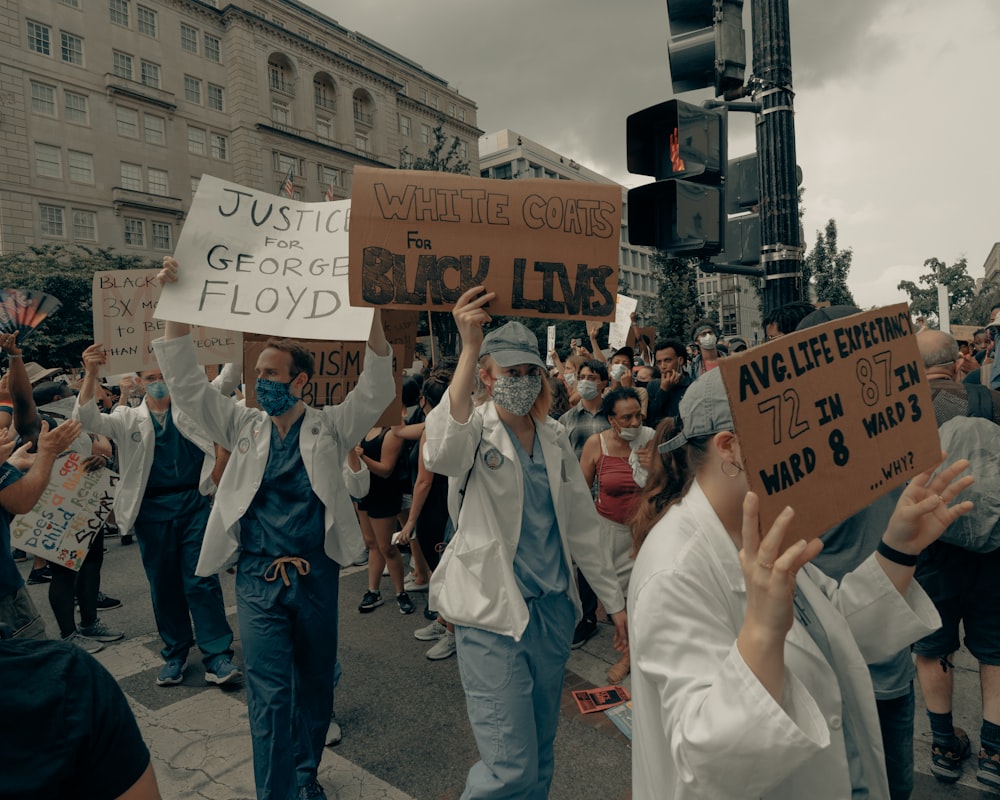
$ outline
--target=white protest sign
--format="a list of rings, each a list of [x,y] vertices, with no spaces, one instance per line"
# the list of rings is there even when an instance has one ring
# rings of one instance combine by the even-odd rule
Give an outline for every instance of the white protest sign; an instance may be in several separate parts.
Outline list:
[[[619,294],[616,299],[616,313],[615,320],[609,325],[608,345],[613,350],[618,350],[626,345],[631,324],[631,316],[636,310],[638,303],[636,299]]]
[[[73,450],[60,456],[53,466],[49,483],[32,510],[15,518],[11,526],[11,538],[12,546],[74,570],[79,570],[95,536],[111,512],[117,475],[102,467],[93,472],[86,472],[82,466],[85,457]]]
[[[210,324],[233,330],[316,340],[362,340],[367,338],[374,310],[349,306],[348,268],[350,201],[304,203],[204,175],[201,181],[174,254],[180,265],[177,281],[164,288],[157,310],[157,318],[195,324]]]
[[[554,365],[551,354],[556,345],[556,325],[549,325],[547,328],[547,340],[546,351],[547,357],[546,362],[549,367],[555,366]]]
[[[104,378],[121,373],[129,373],[158,368],[151,341],[164,335],[165,322],[155,317],[161,290],[155,279],[159,269],[101,271],[94,274],[92,288],[92,301],[94,332],[94,342],[102,344],[107,360],[101,369],[100,377]],[[200,364],[240,363],[242,359],[242,335],[233,331],[197,325],[191,330]]]

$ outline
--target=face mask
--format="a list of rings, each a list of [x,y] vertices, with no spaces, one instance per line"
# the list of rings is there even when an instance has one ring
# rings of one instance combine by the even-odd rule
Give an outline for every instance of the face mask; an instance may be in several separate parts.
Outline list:
[[[566,384],[569,388],[573,388],[577,382],[577,377],[575,373],[564,373],[564,379]]]
[[[146,384],[146,393],[151,397],[158,400],[166,398],[169,394],[169,389],[167,385],[164,381],[153,381]]]
[[[591,400],[596,398],[599,393],[597,382],[592,380],[579,380],[577,386],[577,390],[581,398],[585,400]]]
[[[620,438],[627,442],[634,441],[637,437],[640,430],[637,426],[633,428],[619,428],[618,431]]]
[[[258,404],[269,416],[279,416],[289,410],[300,400],[290,394],[290,382],[285,383],[257,378],[255,386]]]
[[[616,364],[610,367],[609,374],[612,380],[619,381],[624,377],[628,370],[627,366],[623,364]]]
[[[636,386],[641,388],[645,388],[649,385],[649,381],[647,381],[635,380],[634,382]]]
[[[493,401],[501,408],[516,416],[523,416],[529,413],[541,390],[541,375],[525,375],[523,376],[501,376],[496,379],[492,388]]]
[[[698,338],[698,343],[702,348],[710,350],[714,349],[717,343],[717,337],[713,334],[707,333]]]

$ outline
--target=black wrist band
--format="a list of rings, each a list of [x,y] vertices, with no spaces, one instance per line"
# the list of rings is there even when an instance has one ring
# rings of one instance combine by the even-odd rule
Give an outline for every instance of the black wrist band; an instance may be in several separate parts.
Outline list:
[[[912,567],[916,565],[918,560],[918,556],[901,552],[891,547],[882,540],[878,543],[877,552],[891,562],[905,566]]]

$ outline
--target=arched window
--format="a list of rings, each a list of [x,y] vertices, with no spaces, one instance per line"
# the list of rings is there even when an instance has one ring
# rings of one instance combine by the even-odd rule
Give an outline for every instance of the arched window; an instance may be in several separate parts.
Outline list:
[[[272,53],[268,58],[268,84],[270,89],[288,94],[294,94],[295,82],[295,72],[292,63],[283,53]]]
[[[332,113],[336,113],[336,87],[330,75],[323,72],[315,74],[313,79],[314,95],[314,103],[317,108]]]
[[[367,91],[361,89],[354,91],[353,100],[353,113],[355,122],[369,127],[374,124],[374,112],[375,108],[373,99]]]

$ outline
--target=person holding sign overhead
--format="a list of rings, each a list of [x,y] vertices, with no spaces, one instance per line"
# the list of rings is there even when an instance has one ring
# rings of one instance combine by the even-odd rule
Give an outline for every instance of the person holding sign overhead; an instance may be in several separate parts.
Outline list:
[[[341,469],[349,452],[371,429],[395,395],[391,352],[382,328],[380,312],[373,312],[363,370],[356,386],[339,405],[316,409],[306,406],[301,396],[315,369],[309,350],[290,339],[270,339],[256,362],[256,394],[261,408],[240,407],[210,389],[185,323],[167,321],[164,338],[152,344],[175,404],[196,418],[208,434],[232,454],[217,491],[197,569],[199,575],[213,575],[237,562],[236,595],[245,667],[256,789],[259,799],[326,798],[316,778],[331,717],[337,651],[339,566],[351,563],[361,546],[361,532]],[[167,256],[157,279],[165,286],[179,280],[177,260]]]
[[[452,310],[463,348],[447,394],[427,416],[423,454],[427,469],[451,477],[451,500],[461,485],[461,508],[450,502],[457,524],[455,533],[431,578],[429,604],[455,625],[457,655],[470,720],[481,758],[470,770],[462,798],[546,798],[554,769],[554,745],[565,669],[575,625],[581,614],[572,569],[574,559],[588,577],[614,621],[616,649],[627,649],[624,600],[601,535],[600,521],[574,452],[561,425],[547,416],[550,397],[536,337],[522,323],[510,322],[483,337],[483,326],[492,320],[485,307],[496,296],[479,285],[464,292]],[[477,374],[490,398],[474,408],[472,393]]]
[[[643,492],[633,525],[638,551],[628,594],[634,713],[633,797],[637,800],[737,797],[839,800],[859,795],[878,800],[889,798],[878,717],[866,662],[885,658],[941,624],[934,606],[913,578],[916,555],[972,506],[969,502],[952,503],[974,479],[958,476],[969,464],[961,460],[932,478],[932,469],[915,476],[900,497],[876,552],[837,584],[809,563],[822,550],[821,540],[798,540],[782,551],[782,542],[794,541],[795,511],[786,507],[768,531],[759,531],[758,498],[749,489],[721,371],[712,370],[691,384],[680,405],[680,432],[659,446],[662,456]]]

